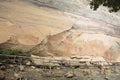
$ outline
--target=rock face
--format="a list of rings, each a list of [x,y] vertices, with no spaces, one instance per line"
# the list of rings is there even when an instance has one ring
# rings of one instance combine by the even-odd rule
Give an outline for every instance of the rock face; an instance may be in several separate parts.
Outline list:
[[[119,61],[120,43],[120,12],[114,13],[109,13],[107,9],[101,6],[97,11],[94,11],[90,9],[89,2],[91,0],[0,0],[0,44],[0,49],[17,48],[27,51],[29,51],[34,54],[41,56],[74,56],[78,55],[85,56],[83,55],[90,56],[99,56],[103,57],[108,60],[113,61]],[[10,35],[16,35],[16,36],[9,39]],[[73,26],[72,28],[70,27]],[[35,47],[32,46],[34,45]]]
[[[53,8],[58,10],[62,10],[61,11],[75,14],[90,18],[95,19],[102,21],[104,21],[110,24],[113,24],[117,26],[120,26],[120,19],[119,15],[120,17],[120,12],[114,13],[109,13],[107,8],[102,7],[104,6],[100,6],[100,8],[96,11],[92,11],[94,10],[90,9],[90,4],[89,4],[91,0],[53,0],[55,1],[51,0],[28,0],[31,2],[38,5],[38,6],[42,6],[44,3],[44,6]]]
[[[116,37],[111,36],[104,34],[86,31],[84,31],[78,28],[77,29],[73,27],[72,28],[61,33],[55,35],[51,35],[49,36],[45,39],[39,44],[32,49],[31,48],[31,53],[41,56],[68,56],[66,57],[71,56],[94,56],[98,57],[99,56],[105,58],[106,60],[113,61],[119,61],[120,56],[119,51],[120,53],[120,39]]]
[[[22,44],[21,39],[18,39],[20,38],[16,36],[12,36],[5,42],[0,44],[0,50],[11,49],[19,49],[25,51],[27,51],[33,47],[35,45],[28,45]]]
[[[49,34],[55,34],[63,31],[64,30],[68,29],[67,25],[68,26],[72,26],[70,25],[73,24],[73,21],[69,18],[62,12],[55,9],[50,8],[48,7],[44,7],[44,3],[43,6],[39,7],[30,2],[30,0],[0,0],[0,43],[2,43],[9,39],[10,36],[12,35],[16,35],[19,39],[20,42],[25,45],[35,45],[39,43]],[[24,7],[25,6],[27,7]]]
[[[38,37],[39,40],[31,43],[35,45],[41,42],[48,34],[56,34],[65,30],[66,30],[71,27],[74,23],[74,21],[70,18],[67,17],[69,12],[70,13],[76,14],[78,15],[96,20],[103,21],[118,26],[120,26],[120,21],[119,12],[117,13],[109,13],[106,8],[105,10],[103,7],[100,8],[96,11],[91,10],[89,6],[89,2],[90,0],[51,0],[0,0],[0,38],[0,43],[5,42],[11,34],[12,35],[23,35],[28,39],[26,42],[26,38],[24,43],[27,44],[31,44],[29,40],[32,40],[26,37],[25,35],[31,35],[35,37]],[[22,40],[24,40],[23,37]],[[24,7],[25,6],[27,7]]]

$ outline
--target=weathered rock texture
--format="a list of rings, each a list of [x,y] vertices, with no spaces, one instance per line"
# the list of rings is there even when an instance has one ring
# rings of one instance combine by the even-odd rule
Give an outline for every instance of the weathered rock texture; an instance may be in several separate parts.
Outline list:
[[[9,38],[9,39],[3,43],[0,44],[0,50],[6,50],[6,49],[18,49],[18,50],[27,51],[32,48],[34,45],[28,45],[28,44],[24,44],[20,42],[22,41],[22,37],[24,38],[23,40],[25,40],[25,38],[23,36],[20,37],[21,36],[18,37],[14,35]],[[33,38],[35,38],[34,36]],[[28,38],[28,39],[30,39]],[[32,37],[32,36],[31,36]],[[37,39],[37,38],[36,39]],[[35,39],[34,40],[35,40]],[[32,43],[32,42],[31,43]]]
[[[97,11],[94,11],[90,9],[89,2],[91,0],[0,0],[0,37],[1,49],[12,48],[19,48],[23,50],[29,51],[34,54],[42,56],[67,56],[86,55],[99,56],[103,57],[108,60],[113,61],[119,61],[120,43],[120,12],[114,13],[109,13],[107,9],[101,6]],[[9,38],[11,35],[15,35],[17,37],[11,39],[14,41],[12,43]],[[34,45],[35,47],[31,49],[31,47],[27,47],[26,49],[25,45]],[[72,29],[68,29],[71,28],[72,26]]]
[[[103,57],[107,60],[112,61],[119,61],[120,56],[119,51],[120,53],[120,39],[116,37],[114,37],[107,35],[99,33],[92,32],[86,31],[84,31],[78,28],[77,29],[73,27],[72,28],[61,33],[55,35],[51,35],[44,39],[42,42],[32,49],[31,50],[32,53],[40,56],[87,56],[85,55],[90,56],[95,56],[99,57],[97,56]]]

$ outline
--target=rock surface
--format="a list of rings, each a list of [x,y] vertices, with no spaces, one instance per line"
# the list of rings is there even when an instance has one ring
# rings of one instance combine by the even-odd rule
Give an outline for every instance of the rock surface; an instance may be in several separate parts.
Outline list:
[[[19,39],[21,38],[16,36],[11,36],[8,40],[3,43],[0,44],[0,50],[13,49],[18,49],[23,51],[27,51],[33,47],[35,45],[32,45],[20,43]]]
[[[68,30],[61,33],[55,35],[51,35],[49,36],[45,39],[39,44],[33,48],[32,48],[30,52],[37,55],[42,56],[65,56],[63,57],[70,56],[68,57],[73,56],[94,56],[98,57],[99,56],[105,58],[106,60],[113,61],[119,61],[120,59],[120,53],[119,55],[120,49],[120,39],[116,37],[111,36],[104,34],[86,31],[84,31],[78,28],[79,29],[77,29],[72,28]]]
[[[89,2],[91,0],[38,0],[0,0],[0,41],[2,48],[19,48],[23,50],[28,51],[30,50],[31,53],[41,56],[61,56],[86,55],[99,56],[104,58],[110,61],[119,61],[120,43],[120,12],[114,13],[109,13],[107,9],[101,6],[97,11],[94,11],[90,9]],[[11,36],[17,36],[14,38],[12,38],[13,42],[8,42]],[[17,38],[17,45],[15,41],[16,41]],[[71,28],[72,26],[72,29],[68,29]],[[47,38],[45,37],[48,36]]]
[[[32,4],[34,3],[29,2],[29,0],[0,0],[0,38],[0,43],[2,43],[9,39],[9,37],[13,36],[13,35],[18,37],[19,38],[19,42],[26,45],[35,45],[41,42],[41,40],[45,38],[47,35],[51,34],[55,34],[60,32],[66,29],[68,29],[68,26],[72,26],[70,25],[74,23],[73,22],[69,17],[65,16],[65,14],[63,12],[46,7],[37,7],[39,6]],[[27,7],[24,7],[25,6]]]

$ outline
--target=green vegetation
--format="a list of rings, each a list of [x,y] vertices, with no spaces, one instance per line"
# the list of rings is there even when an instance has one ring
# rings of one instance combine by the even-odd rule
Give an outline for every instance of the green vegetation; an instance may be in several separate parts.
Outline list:
[[[7,50],[0,50],[0,54],[8,55],[12,55],[23,56],[29,56],[31,55],[27,53],[20,50],[14,49],[15,50],[9,49],[5,49]]]
[[[98,9],[100,5],[102,5],[106,7],[108,7],[110,12],[116,12],[120,10],[120,0],[92,0],[90,3],[91,7],[93,10],[97,10],[97,7]]]

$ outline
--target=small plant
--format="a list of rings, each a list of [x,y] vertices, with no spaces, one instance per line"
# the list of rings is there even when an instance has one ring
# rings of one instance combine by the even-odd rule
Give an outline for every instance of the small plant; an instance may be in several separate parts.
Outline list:
[[[8,55],[12,55],[25,56],[29,56],[31,55],[27,53],[17,49],[11,50],[13,49],[8,49],[4,50],[0,50],[0,54]]]

